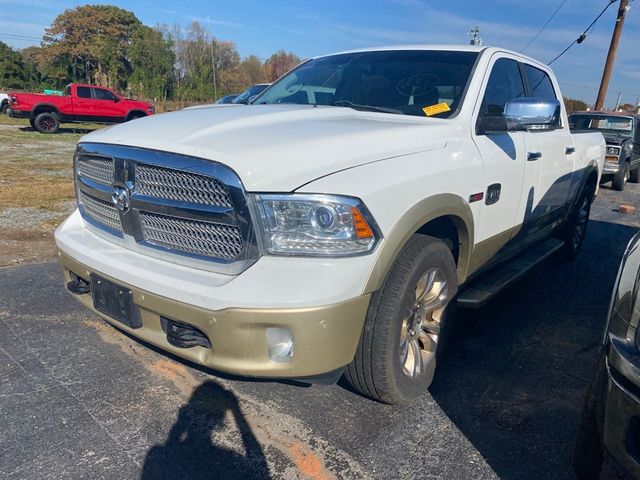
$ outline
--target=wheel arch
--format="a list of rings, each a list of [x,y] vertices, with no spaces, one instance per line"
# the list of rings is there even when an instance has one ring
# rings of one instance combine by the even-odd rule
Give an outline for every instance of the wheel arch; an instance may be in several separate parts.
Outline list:
[[[449,245],[456,261],[458,282],[460,285],[466,278],[473,247],[474,229],[473,214],[467,202],[462,198],[454,194],[445,193],[424,199],[413,206],[398,220],[390,233],[386,236],[375,264],[371,272],[363,293],[370,293],[379,289],[382,285],[395,260],[404,246],[414,234],[418,233],[432,236],[443,239]]]
[[[147,115],[144,111],[136,109],[134,109],[129,112],[126,117],[126,120],[129,121],[136,118],[141,118],[147,116]]]
[[[60,120],[60,113],[57,106],[50,104],[43,103],[45,104],[39,104],[34,107],[31,114],[31,119],[35,119],[37,115],[47,112],[56,114]]]

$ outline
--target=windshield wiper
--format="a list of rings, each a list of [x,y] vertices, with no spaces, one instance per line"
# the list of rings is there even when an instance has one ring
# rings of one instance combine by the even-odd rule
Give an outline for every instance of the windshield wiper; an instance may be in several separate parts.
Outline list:
[[[401,110],[391,108],[375,106],[368,105],[364,105],[356,104],[348,100],[339,100],[331,103],[332,106],[347,107],[352,108],[356,110],[381,112],[383,113],[404,114]]]

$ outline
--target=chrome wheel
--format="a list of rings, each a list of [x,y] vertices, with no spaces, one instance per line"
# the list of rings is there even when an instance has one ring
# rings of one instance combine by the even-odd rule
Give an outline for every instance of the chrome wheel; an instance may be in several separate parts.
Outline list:
[[[434,373],[436,354],[444,310],[450,298],[445,272],[439,268],[435,267],[429,269],[419,278],[415,288],[413,303],[408,309],[407,317],[402,322],[400,341],[400,359],[403,373],[410,378],[415,378],[427,372]]]
[[[579,248],[584,238],[586,231],[589,216],[590,206],[590,202],[588,197],[584,195],[582,202],[578,211],[576,215],[575,225],[572,238],[574,250],[575,249]]]

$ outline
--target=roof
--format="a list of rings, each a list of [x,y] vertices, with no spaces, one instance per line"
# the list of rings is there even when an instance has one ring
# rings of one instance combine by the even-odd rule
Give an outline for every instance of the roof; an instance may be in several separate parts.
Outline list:
[[[547,69],[550,69],[545,63],[533,58],[514,51],[502,48],[483,45],[457,44],[409,44],[407,45],[399,45],[383,46],[342,51],[323,55],[319,55],[312,58],[321,58],[326,56],[344,54],[364,52],[407,50],[442,50],[456,52],[472,52],[479,53],[487,51],[491,53],[499,52],[513,55],[539,65]]]

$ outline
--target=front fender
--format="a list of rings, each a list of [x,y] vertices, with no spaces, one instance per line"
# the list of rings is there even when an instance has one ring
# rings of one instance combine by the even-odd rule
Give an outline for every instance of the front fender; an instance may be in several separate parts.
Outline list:
[[[392,230],[386,237],[371,272],[365,288],[365,294],[378,290],[382,285],[395,260],[404,246],[412,235],[416,233],[422,226],[440,217],[449,217],[453,222],[458,232],[459,246],[459,254],[457,270],[458,284],[463,283],[466,278],[471,256],[474,233],[474,224],[472,212],[467,202],[459,196],[451,193],[441,193],[421,200],[403,214],[397,222]]]

